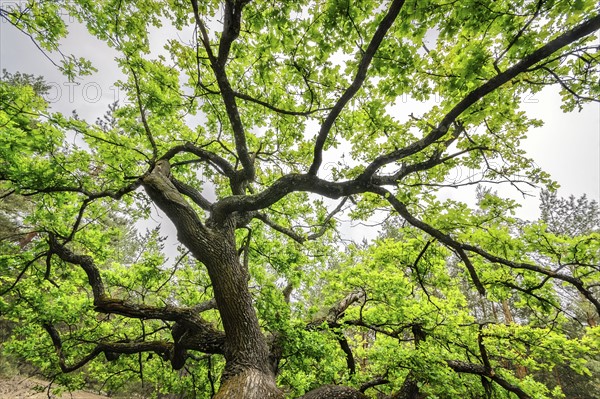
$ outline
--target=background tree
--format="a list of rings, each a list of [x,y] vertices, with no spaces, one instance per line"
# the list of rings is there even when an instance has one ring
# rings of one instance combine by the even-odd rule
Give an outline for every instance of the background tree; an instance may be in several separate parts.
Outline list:
[[[444,187],[462,187],[476,182],[555,186],[518,146],[530,127],[541,125],[520,111],[519,96],[556,84],[560,86],[566,111],[598,98],[598,58],[593,33],[600,29],[599,9],[595,1],[480,2],[366,1],[281,2],[275,8],[268,2],[237,0],[199,2],[112,1],[31,2],[21,9],[0,9],[0,15],[37,41],[42,49],[55,51],[68,28],[59,15],[64,11],[78,17],[91,33],[119,52],[116,61],[125,78],[117,82],[130,101],[112,110],[109,121],[97,124],[52,112],[31,86],[2,84],[0,175],[3,192],[32,198],[34,208],[24,221],[36,235],[27,251],[2,258],[3,292],[19,299],[17,310],[4,300],[2,305],[21,317],[31,346],[20,349],[24,354],[52,350],[39,367],[69,372],[86,367],[93,375],[103,357],[125,373],[149,368],[154,376],[169,363],[174,370],[189,369],[192,392],[222,398],[276,398],[306,394],[305,398],[361,398],[380,385],[382,394],[397,398],[514,395],[520,398],[561,396],[528,375],[519,377],[511,365],[549,368],[560,362],[586,373],[584,353],[598,351],[598,328],[589,326],[580,337],[567,337],[550,319],[567,317],[553,285],[568,284],[598,313],[598,232],[575,237],[558,236],[539,223],[516,225],[510,214],[515,202],[488,195],[480,203],[481,212],[439,195]],[[338,215],[364,221],[381,212],[400,216],[405,226],[398,241],[383,241],[355,254],[357,260],[328,265],[327,256],[339,249]],[[125,215],[130,223],[146,219],[154,207],[174,224],[182,254],[167,261],[155,233],[137,257],[119,259],[112,245],[123,229],[108,222],[109,215]],[[458,281],[467,281],[482,298],[499,303],[514,297],[535,316],[525,325],[480,322],[471,315]],[[425,113],[399,119],[391,107],[403,95],[423,102],[435,95],[440,100]],[[160,42],[168,56],[155,54],[149,30],[166,25],[187,39]],[[61,68],[70,79],[93,70],[87,61],[65,55]],[[453,180],[457,170],[478,170],[477,179]],[[452,258],[457,272],[450,274],[446,266]],[[314,292],[321,292],[320,302],[309,300]]]

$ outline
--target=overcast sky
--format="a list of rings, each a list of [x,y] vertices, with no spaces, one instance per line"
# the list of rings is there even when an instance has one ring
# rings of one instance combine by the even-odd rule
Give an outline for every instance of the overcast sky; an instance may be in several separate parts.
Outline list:
[[[554,89],[548,89],[532,97],[524,98],[523,107],[530,115],[545,121],[545,126],[531,131],[523,146],[539,166],[546,171],[562,186],[558,194],[562,196],[587,194],[591,198],[600,200],[600,107],[598,103],[587,105],[582,112],[564,114],[560,109],[560,98]],[[108,104],[121,97],[112,84],[121,76],[114,60],[115,53],[103,43],[91,37],[82,26],[74,24],[70,26],[71,34],[63,43],[62,49],[65,54],[73,54],[89,59],[99,71],[93,75],[79,80],[77,85],[68,83],[51,62],[43,56],[30,39],[2,20],[0,24],[0,68],[13,72],[20,72],[44,76],[52,87],[48,97],[52,104],[53,109],[68,114],[75,108],[81,117],[93,121],[104,113]],[[533,220],[537,214],[537,200],[529,199],[525,204],[519,216]],[[418,114],[426,111],[421,104],[403,104],[407,114],[414,112]],[[465,199],[472,204],[472,195],[465,196],[463,189],[449,192],[448,196],[458,199]],[[154,48],[160,48],[165,39],[158,33],[153,35],[155,41]],[[522,202],[522,198],[517,192],[501,190],[503,195],[509,195]],[[58,60],[59,56],[55,54],[51,58]]]

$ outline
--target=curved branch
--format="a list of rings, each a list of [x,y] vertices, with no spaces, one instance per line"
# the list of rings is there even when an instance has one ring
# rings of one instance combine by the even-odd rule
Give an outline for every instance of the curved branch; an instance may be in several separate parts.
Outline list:
[[[344,332],[340,330],[336,331],[335,330],[341,327],[339,324],[335,323],[329,326],[334,329],[334,333],[342,351],[345,353],[347,366],[350,375],[354,375],[356,372],[356,363],[353,354],[352,349],[349,344],[345,336]]]
[[[440,164],[453,157],[461,155],[464,151],[442,158],[434,157],[427,161],[402,168],[399,172],[392,176],[381,176],[373,179],[372,185],[360,177],[356,179],[340,182],[331,182],[309,174],[290,174],[282,176],[262,192],[251,195],[233,195],[223,199],[214,204],[212,208],[212,218],[216,221],[223,221],[227,215],[237,211],[242,212],[258,211],[269,207],[292,192],[306,191],[334,199],[367,192],[377,185],[384,185],[395,184],[398,179],[410,173]],[[345,202],[343,201],[328,217],[329,219],[339,212]],[[323,233],[320,231],[310,236],[311,239],[316,238]],[[463,151],[477,150],[485,150],[483,146]]]
[[[239,111],[236,101],[236,97],[227,76],[225,69],[225,65],[232,42],[239,36],[242,8],[249,1],[245,0],[227,0],[225,4],[224,21],[224,27],[220,42],[218,56],[216,59],[210,47],[209,39],[204,25],[199,15],[198,5],[197,0],[191,0],[194,12],[195,19],[203,37],[202,42],[209,56],[211,67],[216,78],[232,129],[236,147],[236,151],[243,168],[243,178],[248,181],[254,180],[255,175],[254,160],[250,155],[247,144],[244,127],[241,120]]]
[[[490,151],[490,147],[480,146],[474,146],[443,157],[441,157],[442,151],[437,151],[427,160],[413,164],[403,164],[401,168],[396,173],[389,175],[374,175],[371,180],[374,185],[394,185],[396,184],[405,177],[412,173],[427,170],[467,153],[474,151]]]
[[[71,250],[60,244],[54,234],[49,234],[49,245],[51,254],[56,254],[58,257],[66,262],[79,265],[85,272],[88,278],[88,282],[92,288],[94,304],[98,303],[107,298],[104,284],[101,278],[99,270],[95,265],[91,256],[74,254]]]
[[[172,354],[170,358],[174,369],[180,369],[184,365],[186,357],[184,352],[188,349],[198,350],[207,353],[214,353],[223,354],[225,346],[225,334],[198,315],[202,312],[216,307],[216,301],[210,300],[190,308],[184,308],[172,306],[159,307],[130,303],[124,300],[111,298],[107,295],[99,270],[90,256],[77,255],[60,243],[52,234],[49,239],[50,252],[57,255],[66,262],[79,265],[87,274],[89,283],[92,288],[94,300],[94,310],[101,313],[116,314],[141,320],[152,319],[175,322],[172,332],[175,344],[161,342],[161,348]],[[61,369],[66,372],[79,368],[97,356],[100,352],[133,353],[155,350],[148,347],[148,343],[130,343],[122,348],[106,349],[108,345],[122,345],[121,344],[99,344],[95,350],[74,366],[67,367],[61,358]],[[52,338],[60,358],[62,356],[60,340],[55,329],[45,325]]]
[[[14,288],[19,282],[23,277],[29,268],[37,261],[43,257],[48,255],[46,254],[48,253],[41,253],[36,255],[36,256],[26,263],[22,270],[19,273],[17,277],[13,283],[7,288],[4,290],[0,291],[0,296],[2,296],[6,294]]]
[[[467,244],[462,244],[462,247],[467,251],[475,253],[488,260],[488,261],[504,265],[514,269],[523,269],[533,271],[549,277],[567,282],[574,286],[587,300],[593,304],[596,309],[596,311],[600,316],[600,301],[594,297],[591,291],[585,287],[583,282],[581,279],[568,275],[549,270],[537,265],[521,262],[513,262],[489,253],[480,248]]]
[[[45,323],[41,325],[49,334],[54,346],[59,359],[59,365],[62,371],[66,373],[74,371],[84,366],[95,358],[100,354],[104,352],[110,358],[115,359],[114,354],[131,354],[145,352],[155,352],[167,360],[174,344],[164,341],[132,342],[104,343],[99,343],[91,352],[76,363],[70,366],[66,364],[65,357],[60,336],[56,328],[50,323]]]
[[[257,194],[251,195],[234,195],[223,199],[213,205],[212,212],[212,217],[217,221],[222,220],[229,214],[236,211],[245,212],[258,210],[267,208],[292,192],[305,191],[322,195],[326,197],[335,199],[355,194],[367,192],[368,187],[362,182],[354,180],[342,182],[331,182],[321,179],[316,176],[307,174],[288,174],[280,178],[265,190]]]
[[[461,373],[474,374],[489,378],[508,391],[516,394],[519,399],[530,399],[533,398],[519,387],[514,385],[513,385],[501,377],[492,370],[487,370],[485,366],[482,365],[453,360],[450,360],[446,362],[449,367],[455,371]]]
[[[55,254],[62,260],[68,263],[79,265],[85,272],[88,277],[88,282],[92,288],[95,310],[102,313],[119,314],[128,317],[143,319],[157,319],[169,321],[180,321],[185,320],[189,323],[196,324],[200,327],[204,328],[207,324],[199,318],[198,314],[205,311],[217,308],[214,299],[204,302],[189,308],[183,307],[169,306],[159,307],[140,304],[133,304],[124,300],[112,298],[108,296],[99,270],[95,264],[91,256],[81,255],[76,254],[58,242],[54,235],[50,233],[49,238],[50,253]]]
[[[172,147],[165,154],[160,157],[161,160],[169,160],[179,153],[184,152],[194,154],[201,160],[206,162],[213,167],[220,173],[231,179],[235,178],[236,173],[234,168],[227,160],[212,152],[199,147],[187,141],[185,144]]]
[[[48,323],[45,323],[41,325],[48,333],[52,341],[59,360],[59,365],[62,371],[66,373],[77,370],[85,365],[98,356],[102,351],[97,345],[91,352],[78,362],[73,365],[69,366],[66,363],[64,354],[62,346],[62,341],[58,332],[52,324]]]
[[[178,191],[189,198],[201,208],[205,210],[210,210],[212,205],[200,192],[193,187],[173,177],[169,178]]]
[[[447,113],[435,129],[421,139],[403,148],[378,157],[366,168],[358,179],[368,181],[380,167],[407,157],[421,151],[445,135],[450,127],[463,112],[485,96],[511,80],[531,67],[562,48],[583,38],[600,29],[600,15],[597,15],[571,29],[539,48],[505,71],[496,75],[477,88],[470,92]]]
[[[386,378],[382,377],[377,377],[364,383],[360,385],[359,391],[363,393],[367,390],[376,386],[388,384],[391,382]]]
[[[206,236],[207,230],[201,220],[197,213],[177,189],[170,179],[170,166],[167,160],[162,159],[157,162],[151,173],[144,177],[143,186],[151,199],[173,222],[177,228],[179,241],[187,246],[200,261],[206,260],[203,256],[197,257],[203,252],[200,248],[206,245]]]
[[[316,175],[322,162],[322,152],[329,133],[335,121],[348,102],[352,99],[359,90],[364,82],[371,62],[382,41],[398,15],[405,1],[403,0],[394,0],[388,9],[387,13],[378,26],[359,64],[356,75],[352,83],[338,100],[322,124],[315,143],[313,161],[307,174]]]
[[[41,193],[68,192],[79,193],[87,196],[89,200],[92,200],[109,197],[117,200],[121,199],[124,195],[136,190],[137,188],[141,186],[142,181],[141,177],[128,185],[117,190],[106,190],[98,192],[94,192],[87,190],[82,187],[60,186],[54,186],[42,188],[38,188],[20,187],[25,190],[33,190],[29,193],[22,193],[23,196],[30,196]],[[8,180],[1,178],[0,176],[0,180]]]
[[[537,265],[521,262],[515,262],[499,257],[473,245],[461,243],[455,240],[450,236],[413,216],[408,210],[406,206],[387,190],[380,187],[372,189],[372,192],[378,194],[387,199],[394,209],[410,224],[427,233],[450,248],[459,251],[465,251],[472,252],[491,262],[507,266],[513,269],[524,269],[539,273],[543,275],[567,282],[574,286],[584,297],[594,305],[599,315],[600,313],[600,301],[594,297],[591,291],[585,287],[581,279],[554,271],[546,269]]]

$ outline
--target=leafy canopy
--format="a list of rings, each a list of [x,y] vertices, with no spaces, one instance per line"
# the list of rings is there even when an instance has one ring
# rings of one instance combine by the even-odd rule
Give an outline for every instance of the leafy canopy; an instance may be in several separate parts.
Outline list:
[[[482,189],[477,207],[447,198],[445,188],[503,184],[524,192],[530,186],[557,187],[520,146],[528,131],[544,122],[528,117],[520,108],[521,97],[558,85],[566,112],[597,100],[600,91],[595,33],[600,27],[599,7],[596,1],[390,1],[241,1],[76,1],[28,2],[27,7],[0,8],[0,17],[30,36],[52,59],[68,29],[64,13],[74,16],[93,35],[114,49],[122,78],[115,83],[128,100],[111,106],[106,116],[95,123],[52,111],[43,97],[46,85],[32,76],[4,74],[0,83],[0,239],[0,313],[14,324],[13,339],[3,345],[70,388],[90,384],[109,392],[131,388],[156,397],[165,393],[213,396],[235,371],[236,358],[228,349],[242,323],[230,323],[226,309],[242,309],[247,294],[260,331],[257,347],[268,346],[273,376],[291,398],[324,384],[341,384],[361,389],[353,395],[425,395],[432,398],[481,397],[564,398],[560,381],[550,374],[560,366],[588,376],[598,362],[600,295],[598,204],[544,194],[541,221],[522,221],[513,216],[517,203]],[[156,208],[174,223],[181,246],[169,252],[157,228],[140,233],[135,228],[150,218]],[[237,291],[221,292],[227,273],[217,273],[214,247],[227,259],[227,242],[234,243],[234,266]],[[95,71],[89,61],[58,52],[60,68],[69,80]],[[380,236],[370,244],[348,243],[361,224],[388,218]],[[419,102],[430,107],[420,114],[410,109]]]

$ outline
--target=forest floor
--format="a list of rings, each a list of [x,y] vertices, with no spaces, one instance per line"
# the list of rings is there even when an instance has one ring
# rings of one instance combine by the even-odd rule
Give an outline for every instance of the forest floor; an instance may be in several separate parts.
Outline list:
[[[61,397],[52,394],[48,395],[47,386],[48,388],[48,382],[32,377],[20,376],[6,377],[0,376],[0,399],[56,399],[60,398],[69,399],[106,399],[107,397],[83,391],[78,391],[70,393],[64,392]]]

